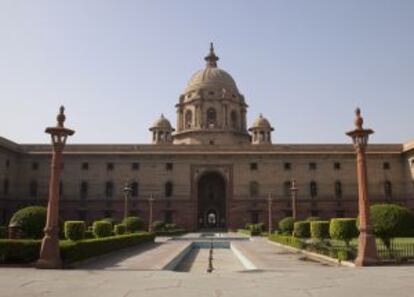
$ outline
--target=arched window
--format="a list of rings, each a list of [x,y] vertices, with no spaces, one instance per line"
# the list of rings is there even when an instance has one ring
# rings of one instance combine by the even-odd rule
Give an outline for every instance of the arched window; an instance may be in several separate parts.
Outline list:
[[[287,198],[288,197],[291,195],[291,181],[285,181],[284,184],[283,188],[284,190],[284,194]]]
[[[4,195],[8,195],[9,193],[9,181],[6,177],[6,179],[4,179],[3,184],[3,191]]]
[[[106,198],[112,198],[114,194],[114,187],[113,182],[109,181],[107,183],[106,181],[105,190]]]
[[[342,183],[340,181],[336,181],[335,184],[335,195],[337,198],[341,198],[342,196]]]
[[[82,181],[80,187],[80,196],[82,200],[83,200],[87,199],[88,195],[88,183],[86,181]]]
[[[209,108],[207,111],[207,126],[210,127],[215,127],[216,125],[217,119],[216,112],[214,108]]]
[[[31,181],[30,184],[30,196],[33,197],[37,197],[38,193],[38,185],[37,181]]]
[[[253,182],[250,182],[250,196],[253,197],[257,197],[259,194],[259,183],[255,181],[251,181]]]
[[[139,195],[139,186],[138,182],[134,181],[131,185],[131,196],[134,197],[138,197]]]
[[[165,196],[167,197],[171,197],[173,194],[173,186],[172,182],[167,182],[165,185]]]
[[[392,195],[392,184],[391,182],[387,180],[387,181],[384,182],[384,190],[386,197],[391,197]]]
[[[233,110],[231,113],[230,117],[231,119],[231,126],[233,129],[237,129],[238,127],[238,119],[237,112]]]
[[[311,181],[313,182],[310,182],[310,196],[313,197],[317,196],[317,185],[315,181]]]
[[[191,110],[187,110],[185,113],[185,128],[191,128],[192,124],[192,112]]]

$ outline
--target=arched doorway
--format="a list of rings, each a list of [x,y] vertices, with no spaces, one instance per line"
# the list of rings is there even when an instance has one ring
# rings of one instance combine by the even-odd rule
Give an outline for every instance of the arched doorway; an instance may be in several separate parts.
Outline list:
[[[198,182],[198,228],[225,228],[227,223],[226,218],[226,183],[224,178],[217,172],[208,172],[201,176]]]

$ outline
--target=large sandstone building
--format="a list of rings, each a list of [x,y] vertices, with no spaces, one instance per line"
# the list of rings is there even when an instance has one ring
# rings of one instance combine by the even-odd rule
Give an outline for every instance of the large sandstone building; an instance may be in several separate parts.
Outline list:
[[[123,189],[126,180],[130,181],[132,192],[129,205],[130,213],[148,219],[149,197],[153,197],[154,220],[162,220],[175,223],[191,230],[208,227],[239,228],[248,223],[267,222],[269,193],[273,200],[273,217],[275,221],[291,214],[290,181],[295,177],[298,188],[298,215],[303,218],[310,216],[333,217],[355,216],[357,212],[357,188],[355,154],[351,144],[318,144],[292,145],[272,143],[272,126],[261,114],[249,128],[246,121],[247,103],[231,75],[217,66],[218,58],[211,47],[204,68],[193,75],[176,105],[177,117],[176,128],[162,115],[150,128],[152,144],[125,145],[121,144],[95,145],[68,144],[65,150],[60,192],[61,198],[61,214],[63,218],[91,220],[106,217],[122,218],[124,203]],[[51,144],[21,145],[0,137],[0,223],[5,224],[16,209],[30,204],[46,204],[51,156]],[[404,144],[370,144],[367,152],[370,199],[375,202],[392,202],[414,208],[414,141]]]

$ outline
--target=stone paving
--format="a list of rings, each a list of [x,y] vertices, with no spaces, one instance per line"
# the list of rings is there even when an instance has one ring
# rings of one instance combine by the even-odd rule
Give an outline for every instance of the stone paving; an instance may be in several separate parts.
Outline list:
[[[238,242],[237,246],[259,269],[252,271],[218,271],[213,274],[177,272],[157,270],[156,265],[152,264],[152,269],[143,269],[151,255],[158,254],[160,259],[178,246],[167,243],[158,243],[150,247],[146,246],[136,250],[123,251],[106,259],[88,263],[76,269],[64,270],[37,270],[33,268],[0,268],[0,297],[41,296],[57,296],[66,297],[73,296],[127,297],[140,296],[156,297],[161,296],[190,297],[264,296],[306,296],[329,297],[353,296],[370,297],[395,296],[412,297],[414,293],[414,266],[362,268],[353,268],[330,266],[301,260],[301,256],[286,251],[282,248],[272,245],[261,238],[250,242]],[[157,262],[157,258],[151,260]]]

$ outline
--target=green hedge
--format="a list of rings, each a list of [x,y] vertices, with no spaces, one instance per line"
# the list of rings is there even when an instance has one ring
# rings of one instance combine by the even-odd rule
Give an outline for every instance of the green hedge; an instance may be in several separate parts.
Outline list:
[[[130,232],[136,232],[144,229],[144,224],[143,220],[139,217],[134,216],[130,216],[130,217],[125,218],[122,223],[123,224],[127,226],[127,231]]]
[[[83,239],[85,236],[85,231],[86,227],[84,221],[66,221],[64,224],[64,231],[65,237],[66,239],[75,241]]]
[[[71,241],[62,241],[60,245],[61,249],[61,256],[64,263],[70,263],[87,259],[88,258],[97,256],[128,247],[132,247],[141,243],[154,241],[154,234],[145,232],[138,233],[128,234],[123,235],[92,239],[87,239],[75,242]]]
[[[335,218],[330,221],[330,225],[329,232],[331,238],[333,239],[340,240],[344,241],[347,246],[349,246],[349,242],[354,238],[357,237],[359,232],[356,225],[356,219],[352,218]]]
[[[95,221],[92,227],[93,233],[96,238],[100,238],[107,237],[112,235],[112,225],[110,222],[104,221]]]
[[[311,221],[310,224],[310,228],[311,238],[313,239],[320,240],[324,240],[329,238],[329,232],[330,222],[328,221]]]
[[[14,213],[11,219],[10,218],[9,226],[17,226],[23,231],[25,238],[35,239],[39,239],[43,237],[43,230],[45,226],[46,220],[46,215],[47,211],[45,207],[39,206],[30,206],[21,209]]]
[[[278,222],[278,227],[279,231],[286,235],[291,235],[293,231],[294,225],[294,221],[293,217],[287,217]]]
[[[126,233],[126,225],[122,224],[116,224],[114,227],[114,234],[117,235],[122,235]]]
[[[308,221],[299,221],[294,223],[294,227],[293,234],[295,237],[302,238],[310,238],[310,222]]]
[[[104,238],[90,239],[86,239],[78,241],[72,241],[68,240],[60,241],[60,248],[62,260],[66,264],[97,256],[124,248],[134,246],[146,242],[154,242],[154,234],[143,232],[138,233],[117,236],[113,236]],[[0,241],[0,263],[28,263],[36,261],[39,256],[41,244],[41,240],[32,240],[20,239],[16,240],[2,239]]]
[[[268,236],[268,239],[272,241],[276,242],[296,248],[301,249],[302,249],[306,247],[306,243],[302,241],[302,240],[292,236],[276,234],[273,234]]]

